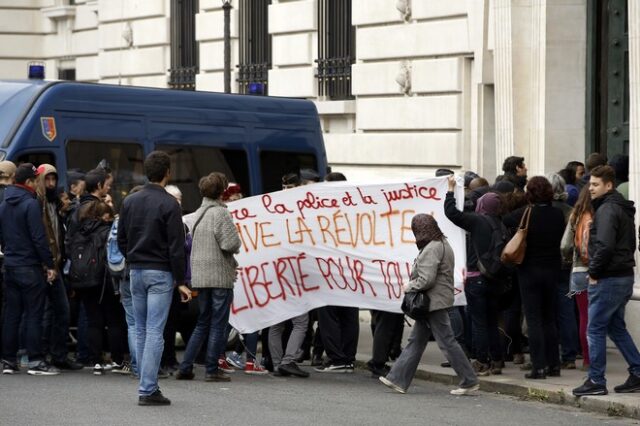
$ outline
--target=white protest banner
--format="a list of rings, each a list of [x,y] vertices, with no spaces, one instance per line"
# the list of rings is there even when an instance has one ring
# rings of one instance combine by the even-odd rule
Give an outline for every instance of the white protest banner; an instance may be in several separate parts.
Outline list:
[[[433,214],[454,250],[455,258],[456,304],[465,304],[462,283],[466,259],[464,231],[452,224],[444,215],[444,200],[447,190],[447,178],[435,178],[406,182],[375,184],[356,184],[349,182],[320,183],[239,200],[228,204],[243,244],[237,259],[239,264],[230,321],[237,330],[244,333],[259,330],[319,307],[328,305],[349,306],[395,312],[400,312],[404,283],[408,282],[413,262],[418,253],[411,227],[411,220],[416,213]],[[457,204],[461,209],[463,200],[462,187],[456,187]]]

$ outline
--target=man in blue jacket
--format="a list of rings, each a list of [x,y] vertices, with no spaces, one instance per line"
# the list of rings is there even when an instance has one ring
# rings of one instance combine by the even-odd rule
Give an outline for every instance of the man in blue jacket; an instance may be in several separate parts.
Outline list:
[[[36,185],[37,169],[29,162],[18,167],[15,174],[16,184],[7,188],[4,195],[4,201],[0,206],[0,243],[4,252],[5,307],[3,330],[3,374],[12,374],[18,371],[17,357],[20,322],[24,315],[26,327],[25,343],[29,359],[28,375],[58,375],[59,370],[45,362],[42,351],[42,323],[48,282],[53,283],[57,276],[52,255],[49,248],[42,219],[40,206],[36,198]]]
[[[125,254],[130,270],[130,282],[136,328],[136,355],[140,379],[139,386],[139,405],[170,405],[170,400],[162,395],[158,385],[158,375],[164,344],[163,334],[172,300],[174,285],[177,285],[183,302],[191,300],[191,292],[185,285],[185,252],[184,248],[185,236],[179,203],[164,188],[170,180],[170,156],[164,152],[154,151],[147,156],[144,163],[145,173],[150,182],[139,191],[125,198],[120,215],[118,229],[118,244],[121,252]]]

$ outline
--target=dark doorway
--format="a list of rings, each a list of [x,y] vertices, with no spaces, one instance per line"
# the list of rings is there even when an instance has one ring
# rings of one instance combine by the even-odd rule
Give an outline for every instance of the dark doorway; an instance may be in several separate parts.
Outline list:
[[[588,0],[588,9],[587,96],[587,151],[605,153],[609,159],[616,154],[629,154],[629,81],[628,26],[628,7],[627,0]]]

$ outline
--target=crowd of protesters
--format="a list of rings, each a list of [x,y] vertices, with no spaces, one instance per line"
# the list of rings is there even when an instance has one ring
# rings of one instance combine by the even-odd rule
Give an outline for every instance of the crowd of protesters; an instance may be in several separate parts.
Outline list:
[[[53,165],[0,163],[0,242],[2,250],[2,374],[15,374],[25,367],[29,375],[57,375],[62,370],[93,369],[93,375],[119,374],[139,377],[139,405],[170,405],[158,386],[158,379],[172,375],[179,380],[194,380],[194,363],[205,364],[205,381],[228,382],[236,369],[252,375],[310,377],[300,364],[308,360],[316,373],[353,373],[360,329],[358,307],[325,306],[241,338],[239,345],[227,354],[230,309],[238,266],[234,256],[242,246],[226,203],[242,197],[241,188],[215,171],[198,181],[202,204],[194,213],[182,217],[180,189],[171,185],[171,159],[167,153],[153,152],[143,162],[148,183],[132,189],[117,213],[109,194],[114,178],[106,163],[88,172],[68,171],[66,191],[58,189],[58,172]],[[372,374],[394,390],[406,393],[431,334],[461,381],[452,394],[463,395],[479,389],[477,376],[500,375],[508,362],[519,365],[529,380],[561,375],[562,369],[576,369],[579,357],[589,378],[573,391],[576,396],[606,394],[606,336],[612,338],[629,365],[629,379],[615,388],[616,393],[640,391],[640,354],[625,327],[624,310],[633,290],[635,241],[634,203],[628,200],[628,156],[617,156],[608,161],[598,153],[589,156],[585,164],[572,160],[558,173],[528,178],[524,157],[507,157],[502,174],[493,184],[472,172],[464,174],[465,198],[463,211],[456,208],[454,171],[439,169],[436,176],[450,176],[443,211],[449,220],[467,232],[466,307],[453,307],[453,253],[433,216],[418,214],[411,225],[419,252],[405,291],[426,291],[431,301],[429,318],[416,320],[407,347],[402,349],[404,314],[371,311],[372,357],[366,365]],[[517,265],[505,265],[500,274],[489,272],[487,255],[526,223],[528,229],[524,259]],[[187,348],[180,363],[176,356],[175,339],[181,310],[195,295],[199,314],[193,329],[180,331]],[[283,189],[320,182],[320,175],[310,168],[282,176]],[[75,358],[69,355],[68,344],[72,310],[77,318]],[[347,180],[341,173],[329,173],[325,181]],[[262,340],[262,357],[257,357],[258,341]]]

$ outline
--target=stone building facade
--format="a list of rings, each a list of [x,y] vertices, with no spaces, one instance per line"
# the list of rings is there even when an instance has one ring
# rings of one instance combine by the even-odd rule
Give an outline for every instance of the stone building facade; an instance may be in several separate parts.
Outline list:
[[[502,160],[509,155],[524,155],[531,175],[557,171],[568,161],[584,159],[588,151],[631,154],[631,197],[640,201],[638,145],[640,82],[640,2],[621,0],[231,0],[230,20],[232,92],[243,92],[251,78],[243,74],[254,65],[264,74],[260,79],[269,95],[306,98],[315,101],[321,119],[329,163],[352,179],[378,179],[425,176],[440,167],[476,171],[491,179],[499,173]],[[221,0],[0,0],[0,78],[24,78],[29,60],[44,60],[48,79],[64,78],[90,82],[158,87],[176,87],[173,71],[185,71],[188,89],[222,91],[224,86],[224,16]],[[176,64],[176,46],[183,48],[192,41],[191,63]],[[336,92],[319,83],[321,75],[345,85]],[[638,307],[629,314],[640,320]],[[176,21],[175,10],[187,15]],[[181,30],[182,39],[176,38],[176,28]]]
[[[351,0],[349,25],[355,40],[351,49],[350,96],[337,100],[318,92],[318,44],[323,24],[321,4],[332,0],[257,0],[269,5],[265,20],[271,50],[267,84],[269,95],[314,99],[321,115],[329,161],[355,178],[420,176],[431,174],[435,168],[474,169],[491,178],[499,171],[501,159],[511,154],[524,155],[534,174],[559,169],[567,160],[583,158],[585,150],[586,30],[587,0],[526,1],[522,0]],[[160,87],[168,87],[172,48],[171,29],[172,0],[0,0],[0,32],[3,42],[0,51],[0,78],[23,78],[28,60],[40,59],[46,62],[47,78],[74,78],[80,81]],[[196,90],[223,91],[223,13],[221,0],[196,0],[194,36],[199,56],[195,78]],[[238,92],[238,70],[243,8],[255,6],[247,0],[234,0],[231,4],[231,46],[232,92]]]

